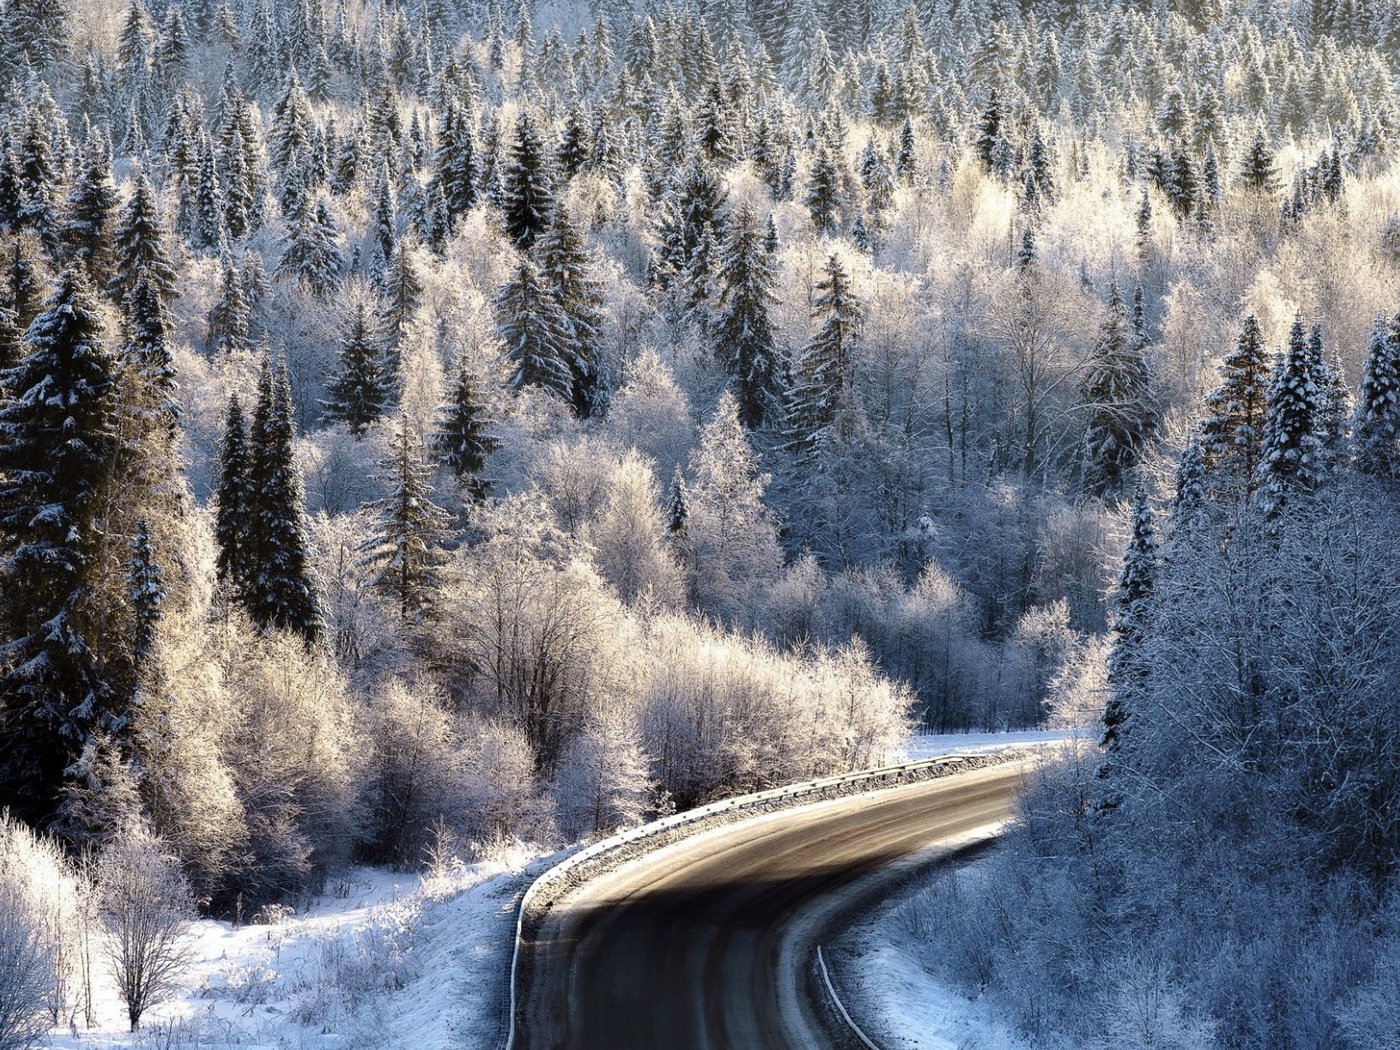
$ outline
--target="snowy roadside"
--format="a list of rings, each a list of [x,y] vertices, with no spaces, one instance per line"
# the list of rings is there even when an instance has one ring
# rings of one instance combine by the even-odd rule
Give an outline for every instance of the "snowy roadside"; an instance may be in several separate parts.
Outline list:
[[[881,1050],[1031,1050],[1005,1023],[992,1003],[970,999],[937,977],[928,932],[928,902],[922,899],[929,881],[923,878],[905,887],[897,897],[881,904],[841,938],[829,960],[833,977],[848,1012]]]
[[[1012,748],[1027,748],[1052,747],[1073,740],[1085,731],[1079,730],[1030,730],[1010,732],[922,734],[912,735],[904,747],[909,762],[947,755],[972,755],[993,753]]]
[[[124,1012],[108,976],[99,968],[94,983],[98,1028],[52,1032],[46,1044],[56,1050],[91,1048],[279,1048],[469,1050],[496,1046],[503,1016],[504,975],[514,929],[514,905],[527,880],[543,866],[536,853],[521,849],[495,860],[459,867],[433,878],[360,867],[333,878],[324,896],[314,899],[306,909],[271,925],[234,925],[209,918],[192,924],[191,959],[178,996],[149,1010],[139,1033],[127,1033]]]

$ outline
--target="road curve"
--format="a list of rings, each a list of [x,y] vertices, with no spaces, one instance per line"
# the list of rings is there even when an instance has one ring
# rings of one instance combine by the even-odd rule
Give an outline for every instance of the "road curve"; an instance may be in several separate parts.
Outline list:
[[[857,883],[865,890],[898,861],[994,828],[1009,817],[1029,763],[1017,762],[781,812],[705,832],[642,857],[591,881],[552,908],[536,932],[520,945],[526,963],[517,1049],[547,1050],[805,1050],[834,1045],[815,1013],[807,983],[808,964],[817,941],[839,925]]]

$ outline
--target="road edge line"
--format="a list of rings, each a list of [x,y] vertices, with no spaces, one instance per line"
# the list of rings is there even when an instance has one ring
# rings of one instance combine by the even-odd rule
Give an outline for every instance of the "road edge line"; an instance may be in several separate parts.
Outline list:
[[[816,961],[829,997],[847,1026],[864,1045],[869,1050],[881,1050],[878,1046],[868,1037],[852,1018],[839,996],[831,979],[822,951],[822,947],[819,943],[816,947]]]

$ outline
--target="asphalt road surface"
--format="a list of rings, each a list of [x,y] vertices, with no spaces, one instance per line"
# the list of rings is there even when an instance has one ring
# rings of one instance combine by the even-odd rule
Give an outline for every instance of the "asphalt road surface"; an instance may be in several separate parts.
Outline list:
[[[810,1050],[848,1045],[819,1011],[809,970],[814,947],[833,935],[862,900],[913,859],[931,860],[940,846],[958,845],[991,832],[1009,816],[1029,764],[1018,762],[781,812],[705,832],[628,863],[592,881],[551,909],[536,935],[521,946],[526,962],[517,1048],[573,1050]]]

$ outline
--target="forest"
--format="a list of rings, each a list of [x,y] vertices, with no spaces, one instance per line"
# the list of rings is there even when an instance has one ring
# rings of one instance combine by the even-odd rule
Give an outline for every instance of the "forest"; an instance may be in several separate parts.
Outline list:
[[[1399,6],[1391,0],[853,0],[491,0],[2,0],[0,10],[0,801],[0,870],[33,870],[44,850],[105,857],[213,915],[240,915],[314,889],[350,860],[414,868],[445,848],[477,855],[508,839],[562,844],[747,789],[880,764],[911,730],[1089,726],[1082,754],[1045,772],[988,883],[942,889],[1001,901],[949,918],[950,979],[1009,997],[1026,1029],[1076,1047],[1146,997],[1161,1028],[1105,1046],[1386,1047],[1396,1040],[1400,754],[1394,548],[1400,456]],[[37,907],[22,888],[0,898],[0,914]]]

